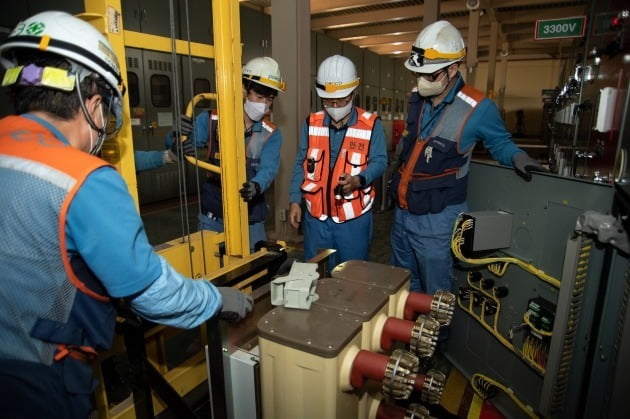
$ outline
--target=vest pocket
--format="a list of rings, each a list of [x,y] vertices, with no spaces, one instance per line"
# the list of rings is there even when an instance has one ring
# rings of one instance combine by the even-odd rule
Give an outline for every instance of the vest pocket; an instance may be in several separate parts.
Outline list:
[[[350,151],[351,150],[345,150],[345,156],[344,165],[342,171],[351,175],[358,175],[367,165],[367,155],[366,153]]]
[[[322,175],[325,169],[324,162],[325,150],[315,150],[311,149],[307,154],[306,158],[303,164],[305,177],[305,184],[309,181],[317,182],[322,179]]]
[[[301,189],[303,193],[303,197],[306,202],[308,211],[313,217],[319,218],[324,212],[324,202],[325,202],[323,194],[324,192],[324,188],[318,184],[305,180],[302,185]]]
[[[447,200],[449,190],[456,184],[456,173],[449,173],[449,174],[432,177],[418,178],[412,179],[407,194],[407,199],[409,212],[420,215],[431,213],[440,213],[446,206],[450,204]]]
[[[418,157],[415,167],[414,173],[425,173],[435,175],[441,173],[450,168],[457,167],[459,164],[455,161],[461,158],[457,152],[456,142],[436,137],[428,139],[422,151]]]

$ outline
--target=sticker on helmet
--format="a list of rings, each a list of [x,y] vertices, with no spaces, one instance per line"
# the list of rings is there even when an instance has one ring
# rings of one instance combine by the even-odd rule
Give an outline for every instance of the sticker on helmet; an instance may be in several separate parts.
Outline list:
[[[35,35],[40,35],[44,30],[46,25],[42,22],[31,22],[26,26],[25,31],[28,35],[37,36]]]

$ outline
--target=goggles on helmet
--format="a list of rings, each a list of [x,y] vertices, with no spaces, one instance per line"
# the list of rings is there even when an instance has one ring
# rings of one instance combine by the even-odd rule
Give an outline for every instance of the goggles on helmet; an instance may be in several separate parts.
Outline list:
[[[428,49],[423,49],[412,45],[412,51],[408,60],[409,64],[415,67],[421,67],[426,64],[425,61],[430,60],[430,64],[435,64],[446,63],[463,58],[466,54],[466,50],[465,48],[459,51],[452,53],[448,53],[440,52],[432,48]]]

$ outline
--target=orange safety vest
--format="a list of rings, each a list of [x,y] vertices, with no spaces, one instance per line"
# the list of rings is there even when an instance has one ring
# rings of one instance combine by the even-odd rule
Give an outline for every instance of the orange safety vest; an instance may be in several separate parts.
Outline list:
[[[108,165],[104,160],[81,151],[58,140],[43,126],[27,118],[16,116],[8,116],[2,120],[0,132],[0,154],[3,154],[35,161],[55,169],[68,175],[74,180],[74,184],[67,194],[59,213],[59,229],[60,255],[68,278],[75,287],[84,293],[100,301],[108,301],[109,297],[97,293],[87,287],[77,276],[73,271],[68,257],[65,230],[67,212],[74,196],[90,173],[99,168]],[[15,140],[12,141],[4,137],[11,137]]]
[[[330,216],[334,222],[341,223],[358,217],[370,210],[374,201],[375,191],[371,184],[359,189],[354,190],[349,194],[337,199],[334,192],[341,174],[359,175],[368,165],[368,156],[373,127],[378,116],[357,107],[358,118],[355,124],[348,127],[334,166],[331,173],[329,127],[324,125],[325,111],[310,114],[308,130],[308,147],[305,159],[303,163],[304,173],[304,179],[301,188],[309,213],[314,217],[322,221]]]
[[[43,312],[37,313],[29,311],[28,304],[35,304],[26,298],[21,308],[30,312],[21,319],[27,324],[35,322],[35,327],[25,332],[33,337],[40,339],[45,336],[48,344],[57,346],[54,360],[59,361],[69,356],[82,361],[90,361],[96,354],[96,348],[80,343],[62,341],[67,338],[61,331],[59,337],[50,331],[50,325],[44,322],[40,324],[40,319],[48,319],[46,309],[60,317],[65,313],[69,316],[76,300],[67,289],[73,287],[96,300],[95,304],[99,307],[110,307],[109,296],[102,294],[84,282],[74,270],[68,254],[65,229],[68,210],[76,194],[90,173],[102,167],[107,166],[106,162],[59,141],[50,131],[40,124],[27,118],[16,116],[10,116],[0,120],[0,155],[6,158],[3,167],[10,168],[14,167],[16,171],[24,170],[34,178],[40,177],[42,185],[49,183],[53,189],[58,189],[62,195],[56,217],[58,234],[56,239],[62,264],[56,269],[63,270],[67,283],[54,290],[59,296],[51,307],[42,307]],[[101,330],[110,326],[113,332],[113,323],[107,325],[108,317],[98,319],[103,322],[102,327],[95,327]],[[85,339],[89,345],[91,336],[81,336],[81,342]],[[54,278],[58,272],[53,270],[46,273]],[[39,285],[30,287],[36,290],[37,286],[44,289],[50,285]],[[95,312],[100,312],[101,308],[95,308]],[[54,316],[49,319],[58,321]],[[49,254],[49,259],[56,256]],[[30,165],[23,162],[33,162]]]

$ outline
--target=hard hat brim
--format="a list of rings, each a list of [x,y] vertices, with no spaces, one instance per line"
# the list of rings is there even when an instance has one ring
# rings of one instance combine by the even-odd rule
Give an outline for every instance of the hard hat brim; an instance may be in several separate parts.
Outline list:
[[[349,95],[356,89],[356,85],[355,87],[344,89],[338,90],[334,92],[326,92],[324,89],[316,88],[318,96],[321,98],[328,99],[335,99],[347,97]]]

